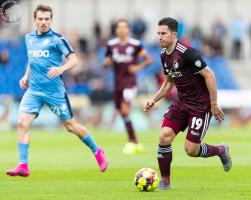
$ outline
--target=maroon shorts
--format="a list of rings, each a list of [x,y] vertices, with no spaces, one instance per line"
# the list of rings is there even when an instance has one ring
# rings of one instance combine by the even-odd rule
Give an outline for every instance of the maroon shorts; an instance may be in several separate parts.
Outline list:
[[[120,110],[122,102],[123,103],[131,104],[135,98],[137,94],[137,88],[135,87],[131,87],[133,88],[126,88],[122,90],[115,90],[114,95],[114,101],[116,109]]]
[[[181,131],[185,131],[185,130],[188,126],[188,129],[186,139],[194,143],[196,143],[200,144],[204,137],[208,128],[212,115],[209,107],[205,112],[196,112],[195,110],[187,109],[180,101],[179,103],[175,102],[175,104],[172,104],[169,108],[165,115],[162,125],[162,127],[168,127],[172,128],[175,133],[176,134],[177,134]]]

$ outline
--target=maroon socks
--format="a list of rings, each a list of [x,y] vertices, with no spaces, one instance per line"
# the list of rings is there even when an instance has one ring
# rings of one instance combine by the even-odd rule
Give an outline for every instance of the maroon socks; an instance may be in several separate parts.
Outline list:
[[[162,179],[166,184],[170,184],[170,171],[172,159],[172,146],[170,145],[159,145],[158,150],[158,162],[161,175]]]
[[[129,117],[122,117],[127,131],[129,141],[134,143],[138,143],[138,142],[133,126],[131,121]]]
[[[200,149],[198,157],[202,157],[205,158],[214,156],[219,155],[223,153],[224,153],[224,147],[218,146],[209,145],[207,144],[204,143],[200,144]]]

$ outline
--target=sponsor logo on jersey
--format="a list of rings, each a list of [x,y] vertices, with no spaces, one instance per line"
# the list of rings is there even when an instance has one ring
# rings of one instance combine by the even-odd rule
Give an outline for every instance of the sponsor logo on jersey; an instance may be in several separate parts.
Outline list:
[[[118,51],[118,49],[114,49],[113,52],[112,58],[115,62],[120,63],[129,63],[133,61],[133,59],[132,55],[122,54],[121,55]]]
[[[50,53],[49,54],[49,50],[29,50],[28,53],[28,57],[33,57],[37,58],[44,57],[49,57]]]
[[[175,78],[183,76],[181,75],[183,74],[179,71],[171,71],[167,74],[172,78]]]
[[[200,60],[196,60],[195,63],[195,64],[197,67],[201,67],[201,61]]]
[[[179,71],[177,71],[177,69],[179,66],[178,62],[175,60],[173,63],[173,68],[171,70],[169,69],[168,68],[165,62],[165,65],[164,63],[165,71],[171,78],[175,78],[183,76],[181,75],[183,74]]]
[[[132,55],[134,52],[134,48],[130,46],[128,47],[127,47],[125,51],[127,53],[125,54]]]

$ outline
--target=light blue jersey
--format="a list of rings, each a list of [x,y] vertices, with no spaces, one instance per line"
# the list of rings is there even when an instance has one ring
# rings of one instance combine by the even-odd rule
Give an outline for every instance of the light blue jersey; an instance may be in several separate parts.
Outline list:
[[[38,36],[36,32],[32,32],[26,35],[25,40],[27,48],[28,56],[28,63],[30,67],[30,74],[28,90],[25,93],[20,104],[19,112],[21,112],[34,114],[38,115],[43,105],[47,105],[50,109],[53,112],[62,120],[68,120],[72,118],[72,113],[70,104],[65,89],[64,84],[60,76],[52,79],[47,76],[50,67],[59,67],[63,64],[62,62],[63,56],[67,57],[70,53],[74,53],[73,52],[72,48],[63,36],[50,30],[48,32]]]
[[[41,92],[49,94],[59,94],[60,95],[65,92],[64,84],[60,76],[53,79],[49,78],[47,74],[50,67],[58,67],[62,65],[63,56],[67,57],[73,50],[66,39],[61,35],[50,30],[48,32],[41,35],[37,35],[36,31],[29,33],[25,36],[25,40],[27,48],[28,59],[28,63],[30,67],[30,71],[29,88],[30,89],[35,92]]]

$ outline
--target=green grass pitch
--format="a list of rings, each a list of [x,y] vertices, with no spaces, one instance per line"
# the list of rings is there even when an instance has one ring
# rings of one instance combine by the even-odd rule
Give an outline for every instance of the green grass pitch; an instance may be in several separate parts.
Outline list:
[[[157,166],[156,153],[158,141],[159,130],[154,130],[139,134],[140,141],[144,143],[146,150],[143,154],[131,156],[123,155],[121,151],[126,138],[125,134],[121,134],[106,130],[92,130],[94,136],[99,144],[104,147],[109,163],[109,170],[104,174],[99,173],[98,168],[90,151],[74,136],[61,129],[47,132],[40,129],[32,129],[32,144],[30,150],[30,162],[31,176],[27,178],[15,177],[9,177],[5,175],[5,170],[15,167],[17,160],[16,136],[15,131],[0,131],[0,200],[73,200],[77,199],[86,200],[132,200],[157,199],[206,200],[226,199],[229,200],[246,200],[251,199],[251,127],[236,129],[236,130],[224,128],[211,128],[208,132],[205,139],[206,143],[218,144],[224,141],[230,145],[233,161],[233,167],[231,172],[227,173],[223,171],[220,161],[217,157],[208,159],[198,158],[191,158],[185,155],[183,146],[185,134],[180,134],[176,139],[173,145],[174,153],[172,167],[172,190],[168,191],[142,192],[138,192],[133,183],[133,178],[136,171],[143,167],[150,167],[157,170]]]

